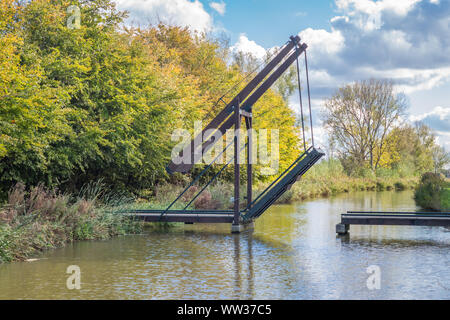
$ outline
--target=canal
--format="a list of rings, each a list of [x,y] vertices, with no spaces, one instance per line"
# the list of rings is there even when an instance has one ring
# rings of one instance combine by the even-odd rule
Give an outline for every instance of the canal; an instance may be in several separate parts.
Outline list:
[[[254,231],[232,236],[229,225],[181,225],[169,230],[149,230],[144,235],[120,237],[112,240],[75,243],[64,248],[46,252],[33,262],[22,262],[0,265],[0,299],[450,299],[450,230],[442,227],[352,226],[348,237],[340,238],[335,235],[335,226],[340,220],[340,214],[348,210],[397,211],[416,211],[411,191],[397,192],[365,192],[339,195],[331,198],[313,200],[296,204],[274,206],[257,221]],[[67,268],[72,265],[80,266],[81,274],[81,290],[69,290],[66,285]],[[366,285],[372,275],[367,270],[369,266],[379,269],[379,289]]]

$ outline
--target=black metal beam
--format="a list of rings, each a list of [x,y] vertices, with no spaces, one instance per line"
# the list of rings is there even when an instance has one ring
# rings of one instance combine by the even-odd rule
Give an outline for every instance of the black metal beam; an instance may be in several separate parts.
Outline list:
[[[376,215],[387,215],[398,216],[405,215],[424,216],[428,216],[426,217],[433,216],[438,216],[438,217],[442,216],[446,216],[450,217],[450,212],[438,212],[434,211],[428,212],[403,212],[381,211],[348,211],[344,216],[357,214],[358,215],[364,215],[371,216],[375,214]]]
[[[240,136],[241,122],[240,105],[238,101],[234,111],[235,130],[234,141],[234,201],[234,216],[233,225],[239,225],[240,221],[240,150],[241,152],[240,143]]]
[[[247,130],[248,134],[247,135],[247,208],[251,208],[252,198],[253,175],[253,135],[252,131],[253,127],[253,120],[251,117],[247,117],[249,118],[246,118]]]
[[[242,107],[245,111],[249,111],[252,107],[267,90],[271,87],[302,53],[306,50],[307,46],[306,44],[302,44],[299,49],[294,51],[280,66],[279,68],[275,70],[257,90],[244,102],[242,103]]]
[[[247,221],[258,218],[262,214],[293,184],[297,181],[297,178],[307,172],[324,154],[320,149],[313,149],[307,152],[305,156],[300,156],[297,160],[301,159],[300,161],[296,161],[289,169],[284,172],[259,196],[253,202],[253,207],[243,216],[243,220]]]

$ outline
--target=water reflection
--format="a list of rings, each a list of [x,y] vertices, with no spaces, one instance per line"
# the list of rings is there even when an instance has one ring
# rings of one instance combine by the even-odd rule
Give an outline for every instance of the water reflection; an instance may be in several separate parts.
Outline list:
[[[352,226],[348,237],[335,237],[335,224],[340,220],[340,214],[348,210],[391,210],[408,211],[415,210],[411,192],[394,192],[378,193],[370,192],[316,200],[295,205],[282,205],[274,207],[257,221],[255,231],[236,235],[230,235],[229,226],[192,225],[179,227],[167,232],[157,231],[141,236],[122,237],[108,241],[83,242],[46,253],[41,260],[31,263],[17,263],[0,266],[0,298],[39,299],[290,299],[429,299],[450,299],[450,232],[443,228],[380,226]],[[71,291],[66,288],[66,268],[70,265],[79,265],[82,272],[82,291]],[[371,265],[379,265],[382,272],[381,290],[369,291],[366,285],[367,275],[366,268]]]

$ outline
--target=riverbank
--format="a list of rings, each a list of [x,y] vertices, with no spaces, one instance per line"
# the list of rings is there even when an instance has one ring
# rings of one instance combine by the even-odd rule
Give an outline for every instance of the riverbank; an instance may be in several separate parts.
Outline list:
[[[138,233],[142,232],[142,223],[134,221],[118,212],[124,199],[105,192],[98,183],[82,189],[82,194],[75,197],[59,194],[45,189],[41,186],[36,187],[27,192],[23,184],[19,184],[10,191],[8,201],[0,210],[0,263],[25,260],[45,250],[60,247],[75,241],[105,239],[120,235]]]

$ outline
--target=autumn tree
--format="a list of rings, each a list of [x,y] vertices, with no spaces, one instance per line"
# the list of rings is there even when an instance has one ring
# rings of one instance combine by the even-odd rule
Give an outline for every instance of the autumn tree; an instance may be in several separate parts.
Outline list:
[[[336,143],[340,152],[340,157],[350,163],[347,168],[367,166],[373,170],[378,168],[384,152],[388,146],[386,142],[390,131],[397,126],[406,107],[404,99],[400,96],[394,94],[392,81],[370,79],[366,81],[361,81],[342,87],[329,99],[325,103],[325,108],[322,114],[322,119],[332,138]]]
[[[380,161],[380,166],[396,170],[400,175],[405,176],[420,175],[426,172],[433,170],[433,165],[432,150],[437,147],[436,138],[430,127],[422,123],[408,124],[410,123],[403,123],[390,131],[386,140],[386,145]]]

